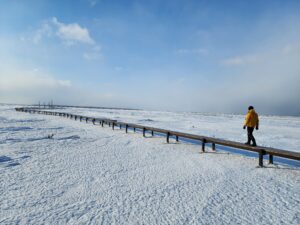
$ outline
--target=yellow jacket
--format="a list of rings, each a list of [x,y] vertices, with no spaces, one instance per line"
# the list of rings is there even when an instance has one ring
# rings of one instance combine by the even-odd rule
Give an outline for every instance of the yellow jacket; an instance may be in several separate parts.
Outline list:
[[[253,109],[249,110],[246,116],[245,122],[244,126],[250,127],[255,128],[253,127],[258,127],[259,125],[259,121],[258,114],[254,111],[256,110]]]

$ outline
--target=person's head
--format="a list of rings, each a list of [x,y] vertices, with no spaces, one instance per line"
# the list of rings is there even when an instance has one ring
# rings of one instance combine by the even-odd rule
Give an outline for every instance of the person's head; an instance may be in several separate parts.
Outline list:
[[[255,108],[253,106],[249,106],[248,109],[249,110],[251,110]]]

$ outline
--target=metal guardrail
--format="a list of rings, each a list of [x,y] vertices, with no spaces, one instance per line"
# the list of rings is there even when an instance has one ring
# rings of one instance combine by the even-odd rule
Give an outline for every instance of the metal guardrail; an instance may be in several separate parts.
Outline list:
[[[105,123],[114,129],[116,125],[117,126],[125,128],[126,133],[128,132],[128,128],[133,128],[134,132],[138,129],[142,130],[144,138],[147,131],[151,131],[151,135],[153,136],[155,131],[157,133],[165,134],[167,143],[168,143],[171,136],[175,137],[178,142],[180,137],[188,139],[197,140],[202,141],[202,151],[205,152],[205,147],[208,143],[212,145],[212,150],[216,151],[216,144],[219,145],[235,148],[253,152],[257,152],[259,157],[259,166],[263,167],[263,155],[269,155],[269,163],[273,165],[273,156],[295,160],[300,161],[300,153],[296,152],[278,149],[267,147],[258,146],[254,147],[237,142],[209,137],[169,130],[140,125],[131,123],[127,123],[115,120],[104,118],[98,118],[90,117],[68,113],[51,111],[40,110],[31,108],[14,108],[17,110],[15,111],[34,113],[49,115],[59,116],[82,121],[86,121],[87,124],[90,120],[94,125],[97,122],[103,127]]]

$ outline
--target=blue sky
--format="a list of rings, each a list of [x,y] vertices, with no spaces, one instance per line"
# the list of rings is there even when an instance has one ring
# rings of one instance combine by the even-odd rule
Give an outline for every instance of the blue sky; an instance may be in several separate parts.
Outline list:
[[[62,1],[30,0],[24,1],[0,0],[0,102],[34,103],[52,100],[56,103],[67,104],[127,107],[161,110],[243,113],[249,105],[254,105],[259,112],[267,114],[300,115],[300,26],[300,1],[270,1],[266,0],[254,1],[110,1],[98,0]]]

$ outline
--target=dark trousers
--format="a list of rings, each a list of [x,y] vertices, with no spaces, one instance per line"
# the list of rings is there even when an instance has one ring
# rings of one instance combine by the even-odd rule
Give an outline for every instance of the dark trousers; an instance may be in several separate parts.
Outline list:
[[[252,127],[247,127],[248,140],[247,143],[250,144],[252,140],[253,144],[257,145],[256,144],[256,141],[253,135],[254,128]]]

